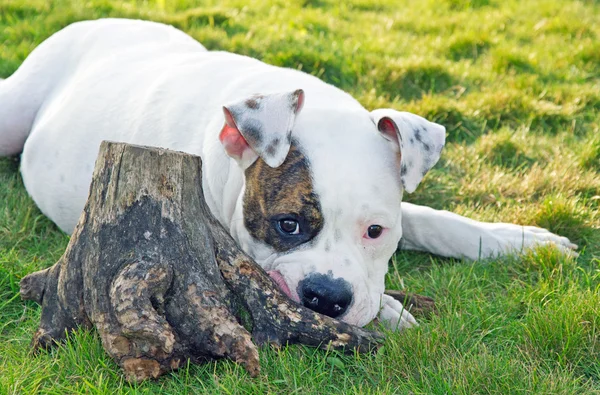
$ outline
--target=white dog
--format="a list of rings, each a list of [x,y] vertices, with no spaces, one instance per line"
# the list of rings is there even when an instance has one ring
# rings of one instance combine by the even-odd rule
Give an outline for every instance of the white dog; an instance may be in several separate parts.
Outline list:
[[[224,52],[210,52],[187,35],[171,27],[151,22],[112,19],[74,23],[39,45],[9,79],[0,82],[0,156],[22,153],[21,170],[26,188],[41,210],[66,232],[72,232],[85,202],[100,141],[109,140],[164,147],[200,155],[203,161],[203,184],[209,208],[235,239],[292,299],[320,312],[360,326],[378,317],[394,329],[414,325],[416,320],[397,301],[383,294],[385,272],[401,238],[404,248],[425,251],[444,256],[477,259],[550,243],[567,252],[576,247],[569,240],[539,228],[477,222],[451,213],[400,202],[403,191],[413,192],[426,172],[437,162],[445,140],[445,128],[418,116],[389,109],[369,111],[348,94],[301,71],[271,66],[250,58]]]

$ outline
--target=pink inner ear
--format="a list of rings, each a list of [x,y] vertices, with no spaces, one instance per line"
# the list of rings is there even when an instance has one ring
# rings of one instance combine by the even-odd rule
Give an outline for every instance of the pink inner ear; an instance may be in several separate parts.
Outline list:
[[[237,125],[236,125],[232,115],[228,108],[224,107],[223,106],[223,111],[225,119],[227,125],[233,128],[237,128]]]
[[[227,154],[231,157],[237,160],[241,160],[245,151],[250,148],[247,142],[241,134],[236,124],[230,111],[224,106],[223,110],[225,118],[225,124],[219,135],[219,138]]]
[[[394,121],[388,117],[384,117],[379,120],[377,126],[379,131],[383,134],[385,138],[393,142],[398,143],[397,127]]]
[[[219,139],[228,155],[234,159],[241,160],[245,151],[250,148],[246,141],[240,133],[238,129],[225,124],[219,135]]]
[[[304,91],[301,89],[297,89],[299,90],[295,91],[298,95],[297,103],[295,112],[296,114],[300,112],[302,109],[304,104],[305,96]]]

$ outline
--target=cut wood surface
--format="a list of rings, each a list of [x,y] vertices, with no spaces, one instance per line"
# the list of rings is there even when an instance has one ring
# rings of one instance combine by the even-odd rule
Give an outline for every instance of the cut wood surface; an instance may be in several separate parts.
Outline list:
[[[239,248],[227,232],[211,214],[203,198],[202,183],[202,164],[199,157],[163,149],[136,146],[120,143],[103,142],[99,151],[88,200],[65,253],[54,266],[27,276],[21,281],[21,297],[38,302],[42,307],[41,322],[31,342],[35,349],[48,347],[64,338],[68,331],[80,327],[97,329],[105,349],[123,369],[128,380],[135,381],[153,378],[183,365],[188,359],[199,362],[220,358],[230,358],[242,364],[253,377],[260,372],[256,345],[299,343],[317,347],[364,351],[376,349],[382,340],[381,335],[316,313],[288,299],[261,268]]]

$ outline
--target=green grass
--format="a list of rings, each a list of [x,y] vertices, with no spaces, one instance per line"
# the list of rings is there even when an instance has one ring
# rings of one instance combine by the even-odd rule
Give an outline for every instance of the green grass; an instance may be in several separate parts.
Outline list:
[[[521,257],[508,257],[487,262],[460,262],[417,253],[398,253],[391,262],[387,285],[434,296],[440,312],[414,330],[389,335],[382,350],[375,355],[342,355],[300,347],[261,351],[262,376],[254,380],[232,362],[221,362],[188,367],[154,382],[133,386],[125,383],[115,364],[106,356],[94,332],[78,332],[58,349],[36,356],[29,354],[28,342],[39,320],[40,307],[18,299],[18,281],[27,273],[53,264],[63,252],[69,239],[39,212],[25,192],[15,160],[0,158],[0,393],[202,393],[415,393],[583,394],[600,393],[600,44],[600,5],[597,1],[401,0],[347,0],[259,1],[231,0],[196,2],[190,0],[88,1],[4,0],[0,3],[0,77],[8,77],[42,40],[73,21],[109,16],[141,18],[170,23],[184,30],[211,49],[228,50],[257,57],[269,63],[301,69],[349,91],[368,108],[391,107],[421,114],[447,126],[449,143],[440,162],[409,201],[449,210],[481,220],[537,224],[569,237],[580,246],[580,257],[568,260],[549,248]]]

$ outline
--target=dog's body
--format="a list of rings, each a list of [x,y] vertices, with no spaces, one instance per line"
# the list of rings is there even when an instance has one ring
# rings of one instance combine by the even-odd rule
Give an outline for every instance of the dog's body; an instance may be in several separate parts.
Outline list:
[[[109,140],[164,147],[200,155],[203,160],[204,191],[209,208],[246,252],[255,258],[289,296],[316,310],[364,326],[377,315],[390,326],[403,327],[416,323],[398,302],[382,294],[388,262],[402,236],[405,248],[432,252],[444,256],[478,259],[550,242],[567,251],[575,247],[568,240],[536,227],[481,223],[447,212],[400,202],[403,190],[411,192],[438,158],[444,142],[444,128],[414,115],[390,110],[367,111],[347,93],[299,71],[270,66],[254,59],[223,52],[209,52],[188,36],[171,27],[150,22],[119,20],[101,20],[72,24],[40,45],[10,78],[0,82],[0,155],[22,154],[21,169],[25,186],[42,211],[66,232],[72,232],[85,202],[100,141]]]

